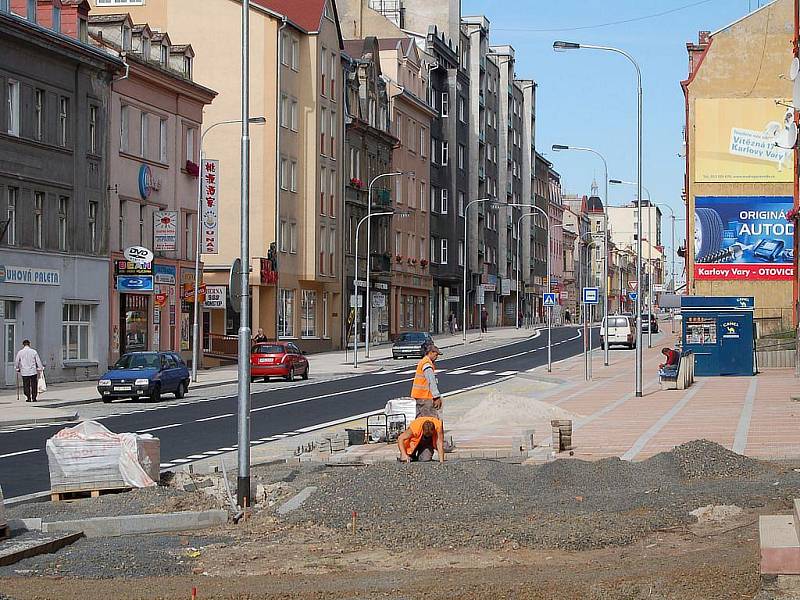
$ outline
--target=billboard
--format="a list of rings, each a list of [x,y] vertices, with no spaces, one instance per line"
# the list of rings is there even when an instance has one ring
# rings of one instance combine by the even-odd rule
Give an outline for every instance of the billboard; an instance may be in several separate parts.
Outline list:
[[[154,238],[154,251],[175,251],[177,247],[178,225],[178,211],[155,211],[153,215]]]
[[[732,197],[698,196],[695,200],[695,217],[694,246],[695,258],[694,275],[697,280],[790,280],[794,278],[793,255],[794,222],[787,220],[786,215],[793,207],[792,196],[736,196]]]
[[[696,99],[695,104],[695,120],[694,141],[695,161],[694,177],[696,182],[727,183],[751,183],[755,182],[788,183],[793,182],[792,144],[786,127],[792,122],[792,111],[776,103],[775,98],[720,98],[716,99]]]
[[[219,178],[219,160],[204,159],[201,166],[202,190],[203,207],[201,213],[201,251],[205,254],[217,254],[219,250],[218,230]]]

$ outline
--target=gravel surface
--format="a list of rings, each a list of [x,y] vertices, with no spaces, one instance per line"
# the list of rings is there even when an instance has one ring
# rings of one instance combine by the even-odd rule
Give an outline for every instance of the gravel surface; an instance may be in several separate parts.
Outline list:
[[[220,536],[145,535],[147,536],[82,539],[54,554],[46,554],[24,560],[13,565],[0,567],[0,576],[27,576],[99,578],[122,577],[151,577],[191,574],[196,562],[203,554],[203,548],[209,544],[226,543],[230,539]],[[199,549],[200,555],[194,556]]]
[[[563,459],[539,466],[520,465],[498,461],[453,461],[443,464],[379,464],[366,466],[329,468],[324,472],[299,469],[291,484],[297,491],[310,484],[319,488],[302,507],[284,517],[289,523],[327,526],[340,531],[350,528],[355,510],[361,539],[390,548],[471,547],[493,548],[525,546],[577,550],[626,545],[654,531],[693,524],[697,519],[689,513],[701,506],[723,504],[751,508],[764,506],[772,500],[787,500],[800,495],[800,473],[735,454],[717,444],[703,440],[691,442],[636,464],[615,458],[591,462]],[[411,536],[415,523],[425,524]]]
[[[46,521],[54,521],[109,516],[116,516],[134,514],[150,514],[183,511],[194,511],[220,508],[218,502],[203,492],[189,492],[169,487],[157,486],[150,488],[135,489],[130,491],[103,495],[97,498],[86,498],[75,500],[56,502],[49,501],[23,504],[6,508],[8,519],[21,518],[41,518]]]

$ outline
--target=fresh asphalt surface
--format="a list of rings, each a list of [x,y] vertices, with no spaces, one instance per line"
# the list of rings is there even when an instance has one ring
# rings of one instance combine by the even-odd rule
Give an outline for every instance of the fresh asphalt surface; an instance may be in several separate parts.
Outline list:
[[[416,360],[393,361],[389,370],[327,381],[313,381],[305,385],[291,385],[252,393],[251,440],[312,430],[326,424],[382,409],[388,400],[409,395],[413,376],[403,372],[415,367]],[[188,402],[153,410],[146,410],[97,418],[111,431],[150,433],[160,439],[162,464],[177,460],[182,464],[202,458],[201,453],[209,451],[233,451],[237,442],[237,399],[235,395],[204,401],[203,390],[189,391]],[[542,330],[540,335],[507,345],[448,359],[446,353],[436,363],[444,372],[438,378],[441,393],[449,393],[491,383],[514,375],[506,372],[522,372],[547,364],[547,331]],[[0,480],[6,498],[50,490],[45,444],[47,439],[64,426],[64,424],[0,432]],[[583,340],[577,327],[552,328],[552,362],[580,354],[583,350]],[[447,376],[445,372],[466,369],[466,373]],[[599,344],[598,331],[594,330],[593,347]]]

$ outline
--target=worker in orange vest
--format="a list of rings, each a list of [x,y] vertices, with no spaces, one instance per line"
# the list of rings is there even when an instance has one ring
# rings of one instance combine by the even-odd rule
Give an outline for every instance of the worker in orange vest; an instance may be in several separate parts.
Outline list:
[[[436,417],[441,422],[442,401],[435,372],[435,361],[441,353],[437,346],[429,341],[425,349],[425,354],[417,365],[411,391],[411,397],[416,400],[416,416]]]
[[[439,462],[444,462],[444,447],[442,422],[434,417],[419,417],[412,422],[409,427],[398,439],[398,446],[401,454],[400,462],[428,462],[432,460],[434,451],[438,454]]]

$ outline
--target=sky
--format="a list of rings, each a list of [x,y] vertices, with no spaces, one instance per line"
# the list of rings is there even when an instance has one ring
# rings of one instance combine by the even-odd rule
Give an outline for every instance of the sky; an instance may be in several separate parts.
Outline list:
[[[588,152],[552,152],[552,144],[592,147],[607,159],[610,179],[636,181],[636,77],[634,67],[623,57],[613,53],[585,49],[554,53],[551,45],[557,40],[616,47],[631,53],[642,69],[643,101],[643,184],[651,193],[653,202],[672,205],[677,218],[685,217],[681,197],[684,173],[682,137],[685,105],[680,83],[688,74],[687,42],[696,42],[699,30],[717,31],[767,2],[756,0],[503,0],[462,0],[462,15],[484,14],[490,21],[490,44],[495,45],[511,44],[515,49],[517,78],[537,81],[537,150],[548,158],[561,175],[563,193],[589,194],[592,180],[596,178],[603,196],[603,169],[601,160]],[[635,199],[635,186],[609,186],[610,205],[623,204]],[[670,225],[668,217],[662,221],[662,239],[670,245]],[[677,223],[675,245],[682,245],[684,224]],[[617,25],[600,25],[631,19],[639,20]],[[642,19],[668,10],[672,13]]]

